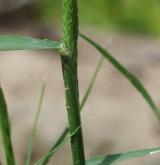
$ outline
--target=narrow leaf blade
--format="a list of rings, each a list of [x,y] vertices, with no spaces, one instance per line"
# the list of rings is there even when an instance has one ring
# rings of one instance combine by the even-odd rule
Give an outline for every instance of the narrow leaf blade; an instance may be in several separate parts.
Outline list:
[[[0,86],[0,130],[2,135],[4,150],[5,150],[5,154],[7,162],[8,165],[15,165],[14,153],[13,152],[11,138],[10,124],[9,119],[7,108],[6,102],[4,96],[3,92]]]
[[[57,42],[50,40],[46,39],[42,40],[29,37],[16,36],[10,35],[0,35],[0,51],[18,50],[33,50],[50,49],[60,49],[60,44],[61,43]]]
[[[94,47],[101,53],[101,55],[105,57],[112,65],[128,79],[132,84],[141,94],[146,101],[149,105],[157,118],[160,123],[160,112],[153,100],[152,98],[143,85],[131,72],[129,72],[127,68],[126,68],[118,61],[107,51],[102,47],[94,41],[82,34],[79,34],[80,36]]]
[[[44,95],[46,87],[46,81],[44,81],[41,88],[40,96],[37,110],[35,118],[33,125],[32,133],[30,138],[29,141],[28,147],[27,158],[25,164],[26,165],[30,165],[31,158],[32,154],[33,143],[37,129],[39,117],[40,117],[40,113],[41,111],[44,98]]]
[[[104,58],[102,56],[98,62],[95,69],[90,81],[88,86],[85,92],[85,95],[84,95],[80,105],[80,111],[82,111],[84,106],[88,99],[91,92],[97,76],[99,72],[103,62]],[[60,145],[67,136],[69,132],[67,125],[59,137],[57,141],[56,141],[48,152],[49,154],[51,151],[52,153],[45,157],[41,163],[42,165],[46,165],[49,161],[52,156],[53,156],[54,152],[53,153],[52,151],[59,145]]]
[[[64,145],[70,138],[76,134],[80,127],[79,125],[79,127],[75,129],[76,130],[72,132],[74,133],[71,133],[69,137],[66,138],[59,144],[51,151],[46,154],[39,160],[35,163],[34,164],[34,165],[38,165],[42,162],[47,158],[48,158],[49,155],[52,155]]]
[[[42,165],[46,165],[54,154],[56,152],[54,152],[57,147],[63,143],[63,141],[68,137],[66,136],[70,133],[69,132],[67,125],[57,140],[53,145],[49,151],[47,152],[46,156],[42,159],[41,164]]]
[[[141,157],[152,155],[158,153],[160,153],[160,147],[155,148],[141,150],[131,151],[124,153],[119,153],[110,155],[102,156],[95,157],[90,159],[86,160],[86,165],[110,165],[115,163],[121,161],[127,160],[132,158]]]
[[[105,58],[101,57],[97,64],[94,72],[89,84],[86,90],[85,95],[84,95],[80,105],[80,111],[82,111],[85,104],[86,103],[91,92],[96,79],[101,67],[103,63],[104,59]]]

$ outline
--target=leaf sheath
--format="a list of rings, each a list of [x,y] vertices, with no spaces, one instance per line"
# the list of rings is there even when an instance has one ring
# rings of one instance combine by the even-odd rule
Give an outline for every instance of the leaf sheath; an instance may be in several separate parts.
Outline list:
[[[103,62],[104,58],[102,56],[99,61],[98,61],[95,69],[90,81],[89,80],[89,84],[86,90],[82,100],[80,104],[80,111],[82,111],[84,106],[88,99],[91,92],[97,76],[99,72]],[[56,141],[48,152],[48,153],[54,150],[57,146],[63,142],[63,141],[67,136],[69,132],[67,125],[59,137],[57,141]],[[42,164],[42,165],[46,165],[49,161],[50,159],[53,155],[53,153],[49,155],[43,159]]]

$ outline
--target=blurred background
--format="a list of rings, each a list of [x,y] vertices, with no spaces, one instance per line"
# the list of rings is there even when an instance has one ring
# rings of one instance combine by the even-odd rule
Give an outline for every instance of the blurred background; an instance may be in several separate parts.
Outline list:
[[[65,108],[65,103],[63,81],[61,71],[61,65],[59,56],[55,52],[49,51],[13,51],[9,52],[0,52],[0,79],[6,98],[11,119],[12,129],[12,136],[17,164],[23,165],[26,157],[27,145],[30,136],[39,98],[40,90],[43,79],[47,79],[47,87],[44,100],[43,108],[34,145],[32,161],[38,160],[52,145],[55,142],[67,123],[67,118]],[[160,0],[93,0],[78,0],[80,23],[80,31],[89,36],[105,47],[141,81],[150,93],[159,108],[160,106],[160,80],[159,76],[160,70]],[[147,104],[139,94],[123,76],[109,63],[105,61],[98,76],[92,92],[85,106],[82,116],[85,150],[86,156],[88,157],[100,154],[106,154],[153,147],[159,146],[160,142],[160,129],[157,121]],[[48,38],[60,41],[62,32],[62,0],[0,0],[0,34],[12,34],[42,38]],[[79,50],[78,67],[80,94],[81,101],[88,85],[100,56],[98,52],[81,39],[79,39]],[[71,161],[70,146],[68,142],[55,156],[50,163],[50,165],[69,165]],[[160,164],[159,155],[151,157],[136,159],[125,162],[119,163],[121,165],[156,165]],[[2,146],[2,142],[0,139],[0,158],[5,165],[4,155]]]

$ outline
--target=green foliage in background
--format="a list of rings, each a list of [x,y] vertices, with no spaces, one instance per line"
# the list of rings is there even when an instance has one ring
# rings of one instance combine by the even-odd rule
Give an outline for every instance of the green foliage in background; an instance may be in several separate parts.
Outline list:
[[[140,0],[142,1],[136,0],[95,0],[89,1],[91,0],[80,0],[79,2],[78,0],[79,6],[80,23],[92,25],[100,27],[107,28],[109,27],[111,29],[120,31],[133,33],[134,32],[139,33],[156,35],[160,35],[160,1],[158,0]],[[57,16],[53,18],[58,18],[60,19],[56,21],[60,21],[61,15],[60,9],[61,7],[61,1],[59,0],[40,0],[40,5],[39,9],[41,18],[42,19],[46,22],[51,23],[56,20],[52,20],[53,16]]]
[[[56,22],[54,21],[61,22],[62,12],[61,5],[62,7],[62,1],[58,0],[39,0],[39,5],[37,5],[37,6],[39,13],[40,20],[48,24],[51,24]]]

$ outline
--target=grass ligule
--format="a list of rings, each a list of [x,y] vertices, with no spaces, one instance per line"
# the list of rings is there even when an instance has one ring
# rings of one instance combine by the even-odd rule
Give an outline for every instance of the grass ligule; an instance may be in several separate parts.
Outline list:
[[[158,148],[145,149],[141,150],[131,151],[124,153],[111,154],[111,155],[100,156],[88,159],[87,161],[86,159],[86,165],[110,165],[117,162],[127,160],[132,158],[141,157],[152,155],[158,153],[160,153],[160,147],[156,147]]]
[[[55,49],[60,50],[61,48],[60,43],[58,42],[46,39],[44,39],[42,40],[29,37],[16,36],[8,35],[0,35],[0,51],[18,50],[34,50],[51,49]]]
[[[7,165],[15,165],[14,153],[13,152],[11,138],[10,124],[9,119],[7,108],[6,102],[4,96],[3,92],[0,86],[0,128],[3,141],[3,144],[5,152],[6,159],[7,161]]]
[[[35,136],[38,124],[38,120],[40,116],[40,113],[41,111],[44,98],[44,95],[46,87],[46,81],[44,81],[41,88],[40,96],[37,110],[34,122],[31,136],[29,142],[28,147],[27,158],[25,164],[26,165],[30,165],[31,158],[32,154],[33,143]]]
[[[103,55],[112,65],[128,79],[133,85],[141,94],[143,97],[147,102],[151,108],[158,120],[160,123],[160,112],[157,107],[152,98],[145,88],[144,87],[142,83],[130,72],[129,72],[127,68],[126,68],[115,59],[111,54],[98,44],[94,41],[82,34],[79,34],[80,36],[94,47],[102,54],[100,55]]]

